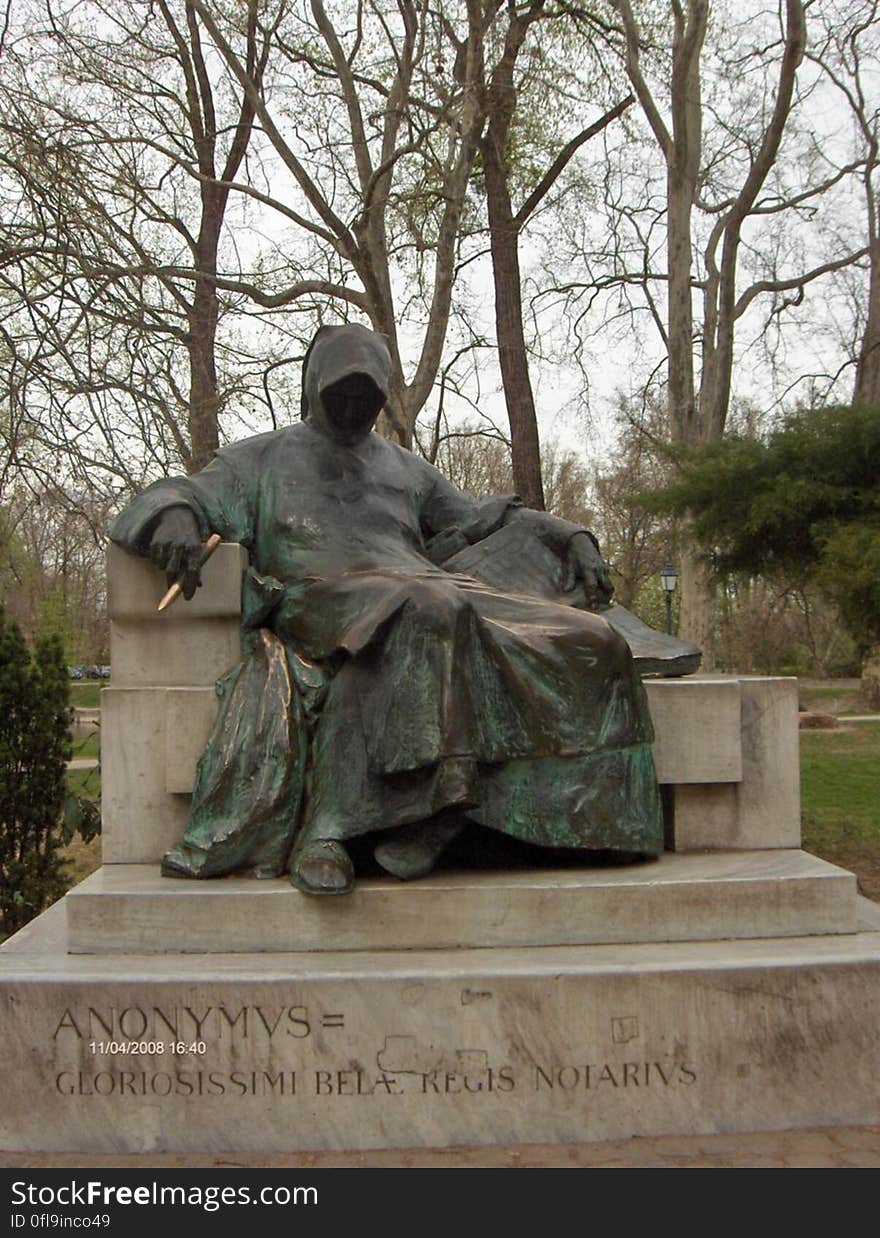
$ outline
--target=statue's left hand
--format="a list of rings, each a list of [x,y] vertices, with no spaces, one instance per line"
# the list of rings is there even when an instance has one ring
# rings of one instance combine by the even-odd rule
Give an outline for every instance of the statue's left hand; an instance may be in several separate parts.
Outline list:
[[[563,592],[571,592],[581,583],[586,597],[587,607],[591,609],[608,606],[614,591],[608,567],[588,533],[582,531],[572,535],[567,544],[564,565]]]

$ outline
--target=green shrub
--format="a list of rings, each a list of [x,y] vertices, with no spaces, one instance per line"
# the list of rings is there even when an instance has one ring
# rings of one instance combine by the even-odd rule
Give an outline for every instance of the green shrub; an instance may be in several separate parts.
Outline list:
[[[57,635],[39,639],[32,655],[15,623],[7,623],[0,609],[0,929],[5,935],[15,931],[63,894],[68,882],[59,850],[77,830],[85,836],[93,836],[97,829],[96,814],[75,802],[66,804],[66,765],[71,753],[69,688],[63,647]]]

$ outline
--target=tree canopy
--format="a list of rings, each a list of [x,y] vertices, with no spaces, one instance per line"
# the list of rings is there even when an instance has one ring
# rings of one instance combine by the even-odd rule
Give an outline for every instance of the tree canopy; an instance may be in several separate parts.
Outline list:
[[[793,414],[763,439],[731,436],[700,448],[677,453],[680,479],[660,492],[641,496],[640,502],[652,510],[689,516],[718,574],[741,572],[766,576],[783,575],[817,584],[838,607],[855,640],[865,649],[880,643],[880,406],[829,407]]]

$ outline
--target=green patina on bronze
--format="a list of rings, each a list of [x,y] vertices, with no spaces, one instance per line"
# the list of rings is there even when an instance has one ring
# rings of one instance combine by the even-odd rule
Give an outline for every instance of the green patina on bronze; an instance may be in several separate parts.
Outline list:
[[[189,824],[183,842],[166,858],[165,872],[204,877],[239,871],[275,876],[311,843],[335,843],[377,831],[379,860],[403,877],[426,871],[442,846],[468,819],[536,845],[658,854],[662,845],[661,810],[650,748],[653,735],[644,692],[627,643],[587,605],[607,604],[607,576],[591,535],[553,516],[530,511],[511,498],[476,499],[459,491],[424,460],[370,432],[387,393],[388,355],[383,338],[357,325],[321,330],[309,354],[304,384],[308,418],[299,424],[224,448],[201,474],[159,482],[137,497],[112,526],[112,540],[193,577],[200,541],[213,532],[246,546],[251,561],[243,585],[243,662],[221,681],[218,720],[199,767]]]

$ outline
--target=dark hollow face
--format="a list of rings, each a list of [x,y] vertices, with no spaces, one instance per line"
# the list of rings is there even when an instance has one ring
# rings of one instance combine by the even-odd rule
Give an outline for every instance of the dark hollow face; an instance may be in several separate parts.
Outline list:
[[[339,442],[347,444],[356,442],[371,431],[384,403],[384,397],[372,380],[365,374],[351,374],[321,391],[320,399],[323,409],[323,428]]]

